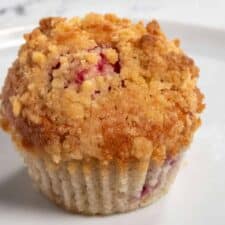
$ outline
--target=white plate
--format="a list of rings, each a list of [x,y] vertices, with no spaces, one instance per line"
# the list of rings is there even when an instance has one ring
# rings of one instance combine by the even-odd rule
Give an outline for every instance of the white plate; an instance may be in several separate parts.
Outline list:
[[[167,34],[171,37],[179,37],[182,41],[182,46],[195,60],[201,69],[201,73],[199,85],[206,96],[207,107],[202,117],[204,123],[197,133],[176,181],[168,195],[156,203],[146,208],[135,211],[130,213],[105,217],[87,217],[76,215],[72,215],[54,206],[33,189],[21,159],[15,151],[8,136],[0,131],[0,224],[31,224],[33,225],[42,223],[49,224],[77,224],[81,225],[90,224],[102,225],[103,224],[125,224],[130,225],[134,224],[151,225],[187,225],[221,225],[225,223],[225,178],[224,174],[225,168],[225,148],[224,146],[225,138],[225,53],[224,49],[225,43],[225,31],[175,23],[171,23],[163,21],[162,25]],[[2,85],[7,69],[15,57],[21,38],[22,33],[27,31],[25,28],[8,29],[0,31],[0,85]]]

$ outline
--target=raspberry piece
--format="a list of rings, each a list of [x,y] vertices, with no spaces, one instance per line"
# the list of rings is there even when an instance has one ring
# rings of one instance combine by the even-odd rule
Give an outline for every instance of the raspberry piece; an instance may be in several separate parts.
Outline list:
[[[89,72],[85,69],[80,71],[76,74],[75,82],[80,85],[82,84],[85,79],[85,75]]]
[[[148,185],[144,185],[142,189],[140,197],[142,198],[143,197],[149,193],[151,191],[151,187]]]
[[[96,65],[93,65],[88,68],[84,69],[78,69],[78,71],[75,75],[75,83],[79,85],[80,85],[87,79],[89,79],[96,76],[110,76],[115,74],[116,73],[120,73],[121,66],[120,65],[119,61],[118,61],[114,64],[109,63],[106,57],[102,52],[102,48],[98,47],[87,51],[92,52],[99,54],[99,59]]]
[[[106,65],[110,65],[107,61],[107,60],[104,54],[100,53],[100,55],[101,59],[99,61],[97,65],[98,70],[100,73],[103,72]]]

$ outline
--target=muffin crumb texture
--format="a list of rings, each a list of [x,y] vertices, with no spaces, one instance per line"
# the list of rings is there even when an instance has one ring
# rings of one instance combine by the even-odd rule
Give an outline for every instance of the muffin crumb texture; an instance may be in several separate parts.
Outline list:
[[[151,155],[153,162],[159,165],[163,164],[165,160],[181,153],[189,144],[195,131],[200,124],[199,113],[204,109],[203,96],[196,85],[199,71],[193,60],[186,55],[180,48],[179,40],[168,40],[161,30],[158,23],[154,20],[146,25],[141,22],[135,24],[126,19],[121,19],[112,14],[100,15],[92,13],[82,19],[75,17],[71,19],[61,18],[50,18],[42,19],[39,26],[30,33],[25,35],[25,43],[20,49],[17,58],[9,70],[2,93],[1,111],[2,123],[5,127],[9,127],[15,141],[24,151],[47,157],[57,164],[64,161],[88,159],[97,159],[107,162],[114,159],[118,159],[125,164],[129,159],[148,160]]]

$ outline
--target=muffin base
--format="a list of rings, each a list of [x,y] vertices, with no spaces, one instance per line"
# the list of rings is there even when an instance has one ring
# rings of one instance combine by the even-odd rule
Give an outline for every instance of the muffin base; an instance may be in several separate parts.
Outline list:
[[[178,156],[172,160],[167,160],[163,166],[154,166],[147,162],[142,162],[132,161],[122,166],[119,162],[110,163],[106,165],[97,160],[91,160],[87,162],[75,160],[61,166],[57,166],[47,163],[42,159],[38,158],[26,153],[24,156],[26,165],[27,165],[29,174],[38,190],[59,206],[71,212],[88,215],[105,215],[126,212],[149,205],[161,197],[167,192],[177,173],[182,157]]]

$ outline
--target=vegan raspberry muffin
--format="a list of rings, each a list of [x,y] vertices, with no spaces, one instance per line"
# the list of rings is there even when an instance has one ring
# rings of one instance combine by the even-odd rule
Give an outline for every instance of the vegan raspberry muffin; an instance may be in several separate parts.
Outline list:
[[[2,92],[1,115],[1,126],[10,133],[26,163],[30,176],[40,191],[50,199],[59,205],[73,212],[88,214],[109,214],[128,211],[148,205],[166,193],[176,173],[185,150],[189,145],[195,131],[200,125],[199,113],[203,110],[203,96],[196,85],[199,70],[191,59],[180,49],[178,40],[168,40],[161,30],[157,22],[153,21],[145,25],[141,22],[135,24],[127,19],[121,19],[112,14],[100,15],[91,13],[82,19],[75,17],[71,19],[61,18],[48,18],[40,20],[40,26],[24,36],[26,41],[19,51],[18,56],[9,71]]]

